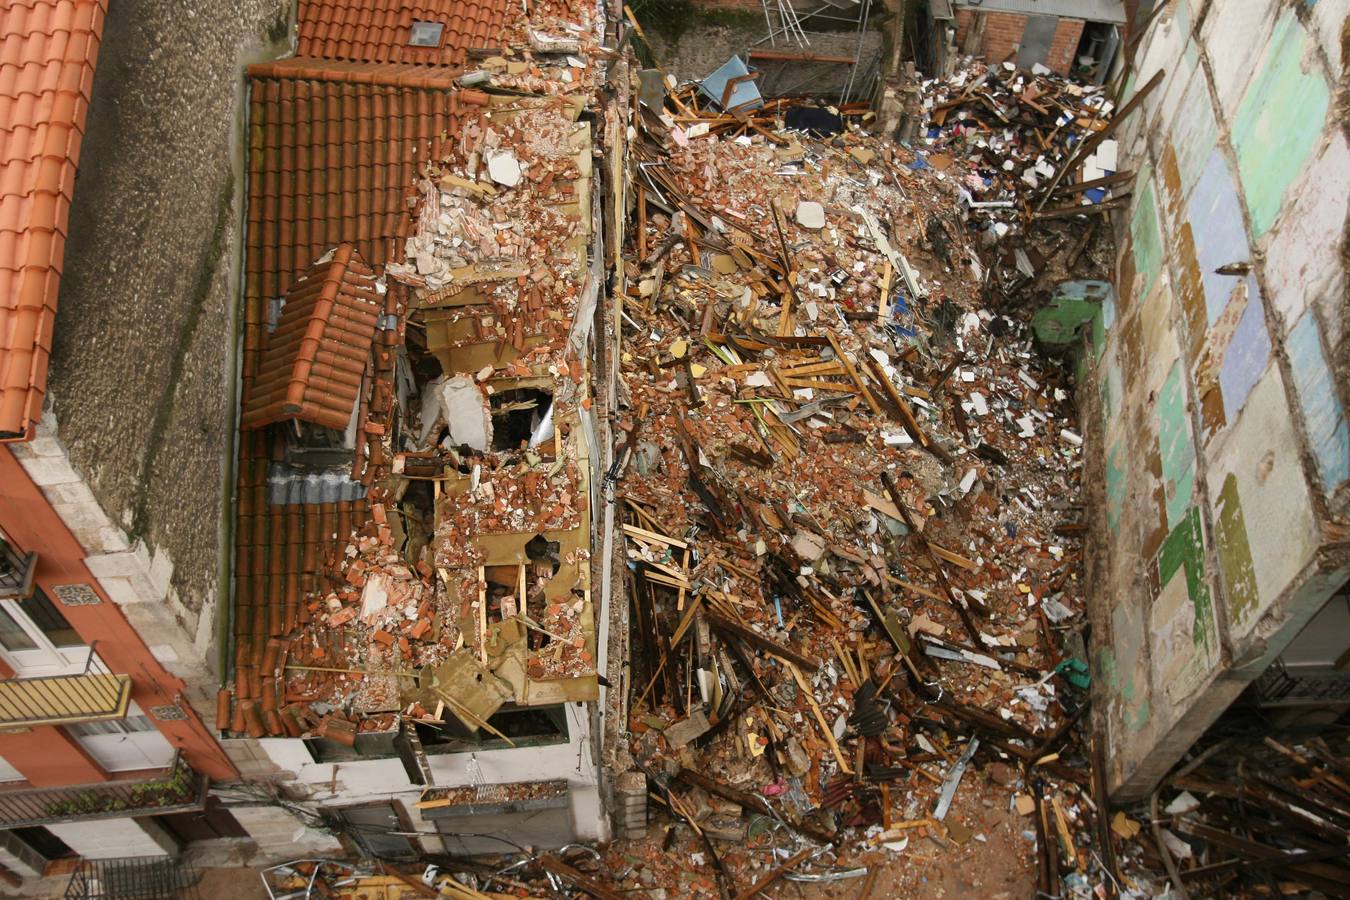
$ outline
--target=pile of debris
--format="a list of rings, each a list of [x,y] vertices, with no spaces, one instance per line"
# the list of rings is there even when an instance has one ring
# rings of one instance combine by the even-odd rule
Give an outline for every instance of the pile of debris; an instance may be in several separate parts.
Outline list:
[[[1327,896],[1345,896],[1350,890],[1350,867],[1347,863],[1347,842],[1350,838],[1350,747],[1343,733],[1285,744],[1269,736],[1258,738],[1253,734],[1271,730],[1268,722],[1248,723],[1239,733],[1220,738],[1218,725],[1156,790],[1147,809],[1135,818],[1118,811],[1112,821],[1112,829],[1123,838],[1142,837],[1137,847],[1144,864],[1169,873],[1176,895],[1228,896],[1264,893],[1279,895],[1318,892]]]
[[[1036,64],[1030,72],[1008,63],[987,66],[977,63],[956,72],[950,79],[925,83],[923,104],[929,115],[929,125],[910,165],[915,170],[932,169],[940,180],[950,179],[957,187],[963,217],[985,246],[997,248],[987,259],[986,296],[1011,298],[1028,291],[1062,245],[1069,249],[1047,275],[1054,280],[1068,278],[1100,228],[1100,215],[1127,205],[1135,172],[1118,170],[1118,144],[1112,137],[1118,125],[1161,80],[1155,77],[1119,109],[1103,86],[1079,84]]]
[[[637,211],[624,268],[622,383],[629,404],[612,480],[622,513],[632,625],[629,725],[632,755],[658,798],[697,846],[686,855],[610,857],[633,884],[747,895],[780,877],[819,881],[876,874],[875,863],[924,837],[945,848],[985,839],[978,822],[951,812],[960,793],[983,790],[964,776],[971,764],[1003,765],[1003,802],[1021,814],[1040,861],[1042,891],[1081,895],[1121,883],[1088,740],[1078,728],[1087,708],[1079,507],[1082,449],[1067,374],[1038,353],[1026,325],[986,308],[983,278],[996,254],[957,212],[971,207],[971,186],[866,133],[850,111],[780,106],[784,117],[690,109],[674,98],[634,109]],[[970,142],[971,152],[1011,159],[1009,146]]]

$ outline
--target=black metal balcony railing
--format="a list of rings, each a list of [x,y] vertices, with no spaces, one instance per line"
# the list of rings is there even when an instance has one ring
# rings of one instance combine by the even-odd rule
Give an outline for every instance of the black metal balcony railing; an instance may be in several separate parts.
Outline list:
[[[0,599],[23,598],[31,593],[37,555],[34,551],[23,555],[2,538],[0,538]]]
[[[11,828],[71,821],[133,817],[205,809],[208,781],[176,753],[169,766],[150,775],[139,778],[53,788],[22,788],[11,790],[0,789],[0,828]]]
[[[1341,671],[1326,667],[1287,667],[1283,660],[1277,659],[1254,683],[1258,705],[1265,707],[1315,706],[1327,704],[1341,704],[1350,702],[1350,671]]]
[[[112,673],[96,651],[96,645],[90,645],[83,672],[76,674],[0,680],[0,731],[39,726],[65,724],[121,718],[126,715],[130,700],[131,680],[129,676]]]

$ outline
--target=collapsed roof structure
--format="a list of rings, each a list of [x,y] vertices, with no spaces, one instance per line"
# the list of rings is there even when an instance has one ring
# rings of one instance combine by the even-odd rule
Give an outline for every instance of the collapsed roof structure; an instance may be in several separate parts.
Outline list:
[[[586,712],[569,725],[562,706],[598,700],[600,659],[592,551],[601,441],[593,415],[592,332],[600,289],[589,103],[595,94],[596,10],[581,3],[536,3],[529,18],[508,2],[455,2],[412,13],[357,4],[302,3],[297,24],[300,56],[250,68],[250,168],[232,688],[219,694],[218,722],[236,738],[264,739],[276,759],[295,741],[314,764],[331,759],[371,760],[370,779],[390,760],[420,770],[408,800],[448,806],[444,797],[418,794],[435,783],[436,757],[462,750],[507,751],[525,745],[590,742]],[[546,781],[568,769],[566,751],[549,766],[512,780]],[[461,86],[471,64],[492,92]],[[594,788],[599,772],[579,777]]]

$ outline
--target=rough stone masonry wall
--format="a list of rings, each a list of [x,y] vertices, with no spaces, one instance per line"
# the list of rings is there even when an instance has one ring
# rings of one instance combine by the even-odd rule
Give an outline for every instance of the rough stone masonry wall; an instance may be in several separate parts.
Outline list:
[[[699,80],[712,73],[732,57],[755,47],[791,52],[853,58],[857,45],[857,32],[852,25],[838,31],[818,32],[819,22],[805,22],[810,44],[804,48],[781,34],[774,44],[761,41],[769,32],[759,0],[691,0],[690,13],[681,20],[677,29],[646,25],[645,32],[662,67],[682,81]],[[763,60],[753,63],[763,72],[759,81],[762,91],[771,96],[782,90],[792,89],[795,94],[839,92],[849,77],[848,66],[836,64],[804,64],[800,62]],[[865,63],[881,52],[883,34],[873,27],[864,36],[860,57]],[[873,3],[873,23],[878,23],[884,4],[878,0]],[[802,5],[802,13],[819,8],[822,4]],[[854,94],[871,86],[858,84]]]
[[[232,459],[234,327],[242,153],[239,97],[243,64],[289,34],[289,0],[251,0],[229,3],[117,0],[107,16],[84,141],[63,271],[50,373],[47,413],[39,440],[17,452],[90,554],[89,566],[164,661],[187,677],[212,662],[221,557],[228,538],[224,512],[228,460]]]
[[[1163,80],[1121,129],[1119,166],[1137,172],[1131,204],[1117,225],[1121,244],[1116,297],[1101,309],[1082,391],[1086,419],[1099,422],[1090,451],[1100,486],[1090,501],[1098,526],[1090,554],[1097,726],[1105,733],[1110,787],[1126,800],[1141,797],[1350,576],[1350,554],[1329,523],[1344,523],[1350,494],[1350,448],[1344,411],[1349,398],[1345,340],[1347,199],[1350,189],[1342,51],[1344,3],[1175,1],[1142,38],[1126,97],[1162,70]]]
[[[984,31],[979,53],[990,63],[1015,61],[1029,16],[1017,14],[984,11]],[[1043,64],[1059,74],[1069,74],[1085,24],[1082,20],[1060,18]],[[969,9],[961,9],[954,14],[957,28],[956,47],[963,47],[967,34],[975,21],[975,12]]]

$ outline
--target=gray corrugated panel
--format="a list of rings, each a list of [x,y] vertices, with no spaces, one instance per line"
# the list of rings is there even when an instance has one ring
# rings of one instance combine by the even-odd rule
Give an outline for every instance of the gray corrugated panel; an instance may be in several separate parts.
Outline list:
[[[936,21],[949,20],[954,18],[951,0],[929,0],[929,9],[931,18]]]
[[[1127,21],[1122,0],[984,0],[978,3],[960,0],[953,0],[952,5],[959,9],[968,9],[973,11],[1000,12],[1033,15],[1048,15],[1092,21],[1122,24]]]
[[[270,465],[268,474],[269,504],[276,505],[349,502],[366,497],[367,492],[366,486],[347,477],[346,471],[307,472],[295,469],[281,462],[275,462]]]

